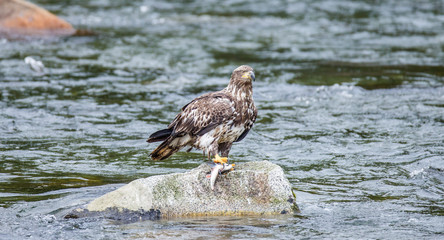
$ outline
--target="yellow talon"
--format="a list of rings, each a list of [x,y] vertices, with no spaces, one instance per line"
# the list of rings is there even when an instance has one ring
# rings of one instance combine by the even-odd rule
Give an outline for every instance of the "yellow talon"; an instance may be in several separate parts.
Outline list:
[[[222,164],[227,163],[228,159],[227,157],[221,157],[217,154],[216,154],[214,159],[213,157],[213,161],[214,163],[218,163]]]

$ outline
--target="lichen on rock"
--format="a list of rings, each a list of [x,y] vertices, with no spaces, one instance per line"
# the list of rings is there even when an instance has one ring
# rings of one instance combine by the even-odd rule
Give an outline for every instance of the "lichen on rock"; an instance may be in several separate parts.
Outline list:
[[[257,215],[290,214],[297,212],[298,210],[292,188],[281,167],[268,161],[252,162],[236,165],[236,169],[218,177],[213,191],[210,187],[210,181],[206,176],[211,168],[205,163],[196,168],[186,172],[154,176],[136,180],[116,190],[94,200],[86,207],[87,213],[102,212],[117,209],[122,212],[133,211],[152,212],[154,211],[163,217],[204,216],[231,215]],[[75,216],[74,212],[69,216]]]

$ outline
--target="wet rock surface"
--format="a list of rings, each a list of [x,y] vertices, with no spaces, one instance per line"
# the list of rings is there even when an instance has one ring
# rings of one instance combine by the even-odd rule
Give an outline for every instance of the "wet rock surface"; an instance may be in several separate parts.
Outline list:
[[[65,219],[73,219],[85,217],[100,218],[104,218],[116,221],[122,223],[130,223],[139,221],[152,220],[159,220],[161,217],[161,211],[152,209],[148,211],[143,210],[133,211],[127,209],[109,208],[103,211],[90,211],[86,209],[79,208],[64,216]]]
[[[229,172],[218,177],[215,184],[214,190],[210,190],[210,180],[206,177],[211,168],[205,163],[188,172],[154,176],[136,180],[112,192],[106,194],[94,200],[84,209],[77,209],[66,216],[72,218],[96,215],[101,212],[108,218],[129,218],[138,219],[138,215],[142,220],[147,216],[156,218],[165,217],[200,216],[241,215],[256,215],[289,214],[299,211],[289,182],[285,177],[282,168],[275,164],[265,161],[251,162],[236,166],[236,170]],[[111,213],[114,213],[124,214],[120,217]]]

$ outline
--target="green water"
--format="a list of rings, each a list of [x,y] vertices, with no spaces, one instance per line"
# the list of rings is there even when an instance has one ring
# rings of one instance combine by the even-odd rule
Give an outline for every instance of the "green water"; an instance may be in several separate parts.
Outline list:
[[[215,237],[225,239],[277,239],[306,238],[437,239],[444,236],[444,3],[440,1],[199,1],[61,1],[40,0],[34,2],[57,14],[78,28],[93,31],[94,35],[42,40],[0,41],[0,239],[141,239],[145,238],[186,239]],[[287,218],[235,217],[164,220],[122,224],[102,219],[62,219],[65,214],[97,197],[137,178],[183,171],[196,167],[204,161],[201,152],[179,153],[164,162],[151,162],[147,156],[157,145],[144,142],[149,134],[167,125],[181,107],[198,95],[225,88],[232,70],[242,64],[251,65],[255,70],[254,98],[259,111],[257,122],[246,138],[232,147],[231,158],[236,163],[258,160],[268,160],[283,167],[296,193],[301,213]],[[35,72],[23,61],[28,55],[45,64],[44,74]]]

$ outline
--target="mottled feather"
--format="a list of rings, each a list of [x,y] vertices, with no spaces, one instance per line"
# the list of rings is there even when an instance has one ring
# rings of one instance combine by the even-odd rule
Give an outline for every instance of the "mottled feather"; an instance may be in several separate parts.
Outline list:
[[[184,107],[182,110],[168,127],[169,129],[173,129],[173,133],[186,133],[194,135],[202,135],[213,129],[220,124],[226,121],[233,116],[233,110],[232,105],[236,104],[227,94],[219,92],[214,93],[209,93],[195,99]]]
[[[184,106],[167,128],[154,133],[149,137],[148,142],[163,141],[150,155],[153,160],[160,160],[165,159],[186,146],[202,149],[212,156],[218,153],[227,157],[233,142],[241,141],[248,133],[256,119],[257,111],[252,96],[252,82],[255,78],[253,70],[251,67],[244,65],[235,69],[232,74],[230,81],[227,87],[220,91],[205,94],[193,100]]]

